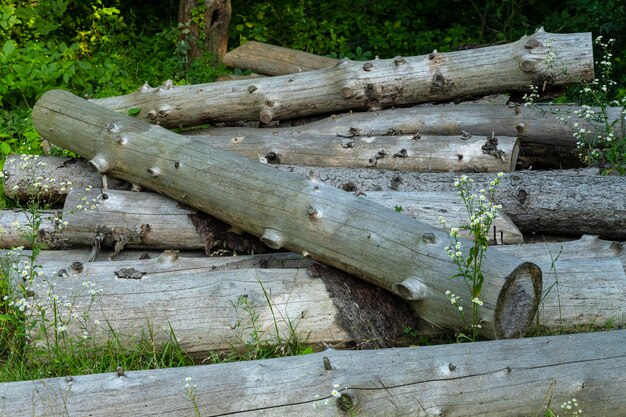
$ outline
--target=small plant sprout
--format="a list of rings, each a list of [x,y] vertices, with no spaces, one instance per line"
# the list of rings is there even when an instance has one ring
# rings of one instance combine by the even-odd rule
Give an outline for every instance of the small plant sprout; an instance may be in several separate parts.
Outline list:
[[[465,325],[467,333],[459,333],[459,340],[477,341],[481,327],[479,315],[479,308],[484,304],[480,298],[484,277],[481,270],[482,263],[489,243],[489,232],[501,206],[493,203],[496,188],[500,183],[503,174],[499,173],[496,178],[491,181],[487,190],[481,189],[479,194],[475,194],[473,188],[473,180],[464,175],[453,183],[466,208],[470,224],[463,226],[450,228],[449,237],[450,244],[444,248],[457,267],[458,273],[451,278],[461,278],[465,282],[471,296],[471,320],[467,321],[463,309],[461,296],[455,294],[448,290],[445,293],[451,303],[458,311]],[[461,228],[468,231],[473,240],[473,246],[467,248],[458,235]],[[445,219],[440,217],[440,223],[446,225]]]
[[[194,414],[196,417],[200,417],[200,413],[196,391],[197,385],[193,381],[192,377],[186,377],[184,386],[186,391],[186,397],[192,402],[194,409]]]

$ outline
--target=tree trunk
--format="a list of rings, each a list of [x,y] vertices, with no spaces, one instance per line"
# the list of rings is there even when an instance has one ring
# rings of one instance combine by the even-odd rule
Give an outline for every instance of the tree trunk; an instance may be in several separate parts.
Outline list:
[[[212,54],[213,64],[218,64],[222,62],[223,57],[227,51],[228,31],[231,15],[231,5],[230,0],[204,0],[201,5],[195,0],[180,0],[178,16],[179,28],[183,33],[182,40],[189,44],[188,56],[192,59],[199,57],[202,52],[208,52]]]
[[[461,280],[449,280],[458,270],[444,249],[449,243],[448,234],[375,203],[325,185],[313,179],[304,179],[208,146],[202,143],[108,110],[63,91],[54,90],[42,95],[33,111],[33,120],[37,130],[50,141],[90,159],[90,164],[104,174],[110,174],[152,189],[214,216],[237,228],[257,236],[272,249],[284,248],[338,268],[376,284],[409,300],[422,318],[444,328],[463,328],[463,321],[444,293],[449,290],[460,296],[465,307],[471,308],[472,295]],[[522,335],[531,324],[541,291],[541,271],[533,264],[488,249],[482,267],[485,279],[481,295],[484,304],[481,312],[482,330],[485,337],[512,337]]]
[[[321,56],[291,49],[254,41],[249,41],[230,51],[224,55],[224,64],[229,67],[234,68],[247,69],[259,74],[272,75],[282,75],[317,70],[333,66],[337,63],[336,59]]]
[[[388,136],[343,138],[335,136],[327,136],[304,134],[285,135],[274,134],[263,129],[259,129],[251,135],[223,136],[211,137],[193,136],[213,147],[236,153],[242,156],[272,164],[288,164],[309,166],[392,169],[407,171],[506,172],[514,170],[519,150],[519,140],[514,137],[479,137],[465,138],[457,136]]]
[[[93,100],[98,104],[123,113],[133,109],[140,109],[134,117],[166,127],[194,126],[215,121],[254,120],[269,123],[273,120],[290,119],[318,114],[356,110],[377,109],[436,101],[455,101],[502,92],[525,92],[531,84],[551,89],[593,79],[592,41],[589,33],[569,34],[551,34],[540,31],[514,43],[477,49],[446,53],[432,53],[426,56],[359,62],[341,61],[333,67],[320,70],[260,79],[185,86],[174,86],[169,82],[158,88],[143,87],[138,91],[125,96]],[[546,63],[546,55],[557,53],[557,63]]]
[[[108,262],[47,262],[40,270],[44,275],[35,279],[33,300],[44,307],[51,321],[53,313],[64,318],[68,337],[80,337],[86,329],[94,344],[105,344],[114,336],[125,345],[150,332],[157,346],[164,346],[173,331],[183,351],[201,360],[211,351],[244,350],[248,343],[275,343],[298,340],[303,344],[321,348],[325,345],[347,347],[355,343],[362,347],[392,347],[398,342],[405,327],[414,327],[417,319],[408,303],[391,294],[339,271],[327,268],[294,254],[283,254],[227,257],[181,258],[173,251],[166,251],[156,259]],[[71,299],[73,306],[57,305],[54,310],[48,293],[51,288],[59,299]],[[79,291],[77,283],[89,281],[92,285],[87,290]],[[89,316],[88,322],[70,317],[72,313]],[[91,289],[98,292],[96,303],[92,301]],[[38,310],[33,318],[40,319]]]
[[[14,415],[29,415],[68,414],[74,416],[134,416],[140,409],[142,414],[169,417],[194,415],[194,404],[202,416],[334,416],[471,416],[528,417],[544,415],[547,407],[560,414],[560,405],[575,398],[586,417],[620,416],[626,408],[626,376],[622,370],[626,365],[626,331],[596,333],[382,350],[346,351],[329,350],[310,355],[255,361],[144,371],[128,371],[122,376],[112,373],[0,384],[0,398],[4,398],[4,408]],[[335,388],[342,398],[334,398],[331,393]],[[190,388],[185,387],[185,378],[189,378]]]
[[[199,248],[194,237],[187,237],[183,240],[170,237],[171,230],[176,230],[178,235],[185,236],[193,235],[196,230],[203,235],[205,244],[204,249],[209,253],[219,250],[233,250],[240,253],[252,250],[259,252],[262,248],[251,246],[238,235],[228,232],[229,226],[225,227],[216,219],[205,219],[211,227],[195,227],[189,217],[190,211],[158,195],[150,193],[134,193],[112,190],[106,190],[107,200],[99,196],[99,192],[74,191],[75,198],[66,205],[64,219],[70,223],[64,232],[64,237],[67,242],[77,245],[91,245],[97,233],[103,232],[103,225],[108,225],[109,232],[104,233],[104,247],[119,242],[113,238],[112,229],[117,228],[124,230],[141,230],[141,225],[150,224],[150,243],[141,242],[140,247],[158,247],[166,249]],[[403,213],[435,227],[440,227],[439,216],[444,217],[448,225],[458,227],[466,223],[468,218],[465,207],[456,193],[446,192],[370,192],[363,196],[388,208],[401,207]],[[42,157],[41,161],[49,166],[57,166],[54,170],[46,171],[53,178],[64,176],[64,166],[71,166],[75,183],[87,183],[93,175],[92,170],[83,159],[64,163],[62,158]],[[499,244],[523,243],[523,236],[510,219],[502,213],[494,221],[490,240]],[[84,211],[74,210],[84,196],[89,201],[99,198],[99,203],[95,209]],[[62,190],[53,183],[48,191],[60,201],[65,201],[66,190]],[[17,166],[13,165],[7,171],[12,177],[21,176]],[[118,185],[125,189],[130,188],[126,182],[110,179],[108,183]],[[461,237],[470,238],[465,230],[460,230]],[[30,189],[33,178],[29,177],[30,182],[23,183]],[[27,193],[21,193],[27,199],[35,197]],[[125,234],[117,234],[115,238],[123,238]],[[165,225],[160,224],[163,218],[167,220]],[[343,191],[356,191],[345,187]],[[135,234],[141,241],[141,233]],[[201,219],[196,215],[196,222]]]
[[[96,191],[70,193],[66,201],[63,218],[68,224],[63,233],[65,240],[72,245],[92,245],[95,238],[104,247],[115,247],[114,257],[125,248],[146,248],[196,250],[203,249],[207,255],[226,252],[239,254],[268,252],[268,248],[255,237],[246,233],[234,232],[228,224],[187,207],[182,207],[175,201],[155,193],[108,190],[104,192]],[[75,209],[85,201],[97,201],[95,207],[87,209]]]
[[[409,135],[462,135],[466,133],[475,136],[506,136],[519,137],[523,146],[527,144],[538,144],[576,148],[575,128],[572,123],[579,123],[579,127],[595,132],[605,128],[586,119],[577,117],[574,112],[582,109],[577,106],[567,105],[509,106],[496,104],[464,103],[457,105],[452,104],[438,105],[422,105],[409,108],[391,109],[372,112],[355,112],[339,114],[320,120],[295,126],[277,127],[271,128],[271,132],[282,136],[291,134],[304,133],[320,135],[334,135],[342,137],[357,137]],[[193,134],[208,135],[252,136],[258,129],[237,127],[211,128],[194,130]],[[613,123],[615,135],[621,134],[623,127],[623,120],[621,116],[622,107],[611,107],[607,109],[609,123]],[[567,122],[560,122],[556,116],[566,118]],[[598,113],[600,108],[591,108]]]
[[[626,199],[621,197],[626,195],[626,183],[621,177],[611,176],[600,176],[595,168],[581,170],[549,171],[518,171],[504,175],[496,193],[496,201],[503,206],[502,210],[523,233],[539,233],[573,235],[594,234],[606,239],[626,239]],[[357,192],[380,191],[451,191],[453,181],[459,174],[447,173],[410,173],[382,170],[319,168],[278,165],[277,168],[303,176],[315,176],[322,182],[339,188],[353,190]],[[466,174],[474,180],[476,189],[486,188],[494,176],[490,174]]]
[[[178,207],[175,201],[150,192],[134,192],[109,190],[102,194],[95,191],[69,193],[62,219],[68,222],[62,234],[62,240],[71,245],[91,246],[97,236],[103,248],[116,247],[116,254],[125,248],[145,248],[195,250],[204,249],[207,254],[228,252],[240,254],[266,252],[268,248],[255,237],[233,231],[230,226],[214,218],[208,217],[188,208]],[[455,192],[416,192],[412,193],[368,192],[365,198],[389,208],[401,207],[401,212],[430,225],[440,228],[439,217],[444,217],[448,226],[461,227],[469,221],[464,203]],[[500,244],[523,243],[523,237],[512,222],[504,214],[494,220],[490,241]],[[87,210],[75,210],[77,204],[94,199],[99,201],[95,208]],[[472,238],[464,229],[459,234],[465,238]]]

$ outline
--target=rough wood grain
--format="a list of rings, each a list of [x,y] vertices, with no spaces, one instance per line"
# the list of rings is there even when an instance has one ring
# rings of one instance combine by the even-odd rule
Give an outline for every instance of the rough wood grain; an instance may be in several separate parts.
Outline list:
[[[514,171],[519,151],[519,139],[512,137],[497,137],[493,136],[465,138],[458,136],[390,136],[345,138],[334,136],[303,134],[285,134],[269,132],[265,129],[259,129],[251,135],[221,136],[193,136],[211,146],[241,155],[250,159],[261,160],[270,164],[287,164],[308,166],[392,169],[407,171],[500,172]]]
[[[611,176],[600,176],[595,168],[578,170],[548,171],[517,171],[505,174],[496,193],[496,201],[503,206],[502,210],[523,233],[548,233],[579,236],[585,234],[594,234],[606,239],[626,239],[626,182],[621,177]],[[451,173],[411,173],[383,170],[320,168],[279,165],[275,168],[305,176],[314,175],[321,182],[341,188],[359,192],[378,191],[450,191],[455,178],[460,175]],[[467,176],[475,180],[476,188],[485,187],[493,178],[493,174],[472,173]]]
[[[198,214],[196,210],[178,206],[176,202],[148,192],[141,194],[110,189],[106,191],[107,199],[102,199],[101,191],[72,191],[74,198],[67,204],[65,216],[69,223],[63,234],[67,243],[82,245],[91,245],[94,236],[106,228],[104,247],[114,244],[112,229],[118,227],[130,230],[141,230],[141,224],[151,225],[149,243],[142,243],[141,233],[135,234],[139,240],[126,246],[157,247],[165,249],[198,248],[197,229],[189,217],[191,213]],[[372,200],[388,208],[403,207],[403,213],[435,227],[440,227],[439,216],[444,217],[450,226],[460,226],[466,223],[467,216],[465,207],[456,193],[447,192],[369,192],[361,196]],[[261,248],[244,243],[235,244],[234,240],[242,240],[229,232],[230,226],[219,227],[214,218],[214,228],[211,234],[209,241],[202,239],[206,251],[210,253],[216,250],[234,250],[239,253],[254,250],[258,253]],[[501,214],[494,222],[496,241],[500,244],[523,243],[523,235],[505,214]],[[92,170],[84,160],[76,160],[69,164],[77,182],[83,182],[92,175]],[[99,202],[95,209],[84,211],[75,209],[84,196],[89,202],[96,198]],[[66,190],[61,190],[58,186],[52,185],[49,190],[60,200],[65,200]],[[123,188],[130,188],[126,182],[110,180],[107,182],[118,184]],[[463,229],[460,234],[466,238],[470,238]],[[178,236],[169,236],[175,229]],[[23,193],[25,197],[33,197],[27,193]],[[165,221],[166,225],[160,225],[160,221]],[[45,163],[48,157],[41,157]],[[187,240],[182,236],[192,236]],[[120,233],[116,238],[124,237]]]
[[[336,267],[408,299],[423,319],[445,328],[464,327],[457,308],[448,301],[445,291],[450,290],[461,296],[466,305],[473,298],[463,282],[448,279],[458,271],[443,248],[449,244],[448,234],[374,203],[313,180],[298,177],[208,146],[200,142],[114,112],[60,90],[52,90],[42,96],[32,112],[36,130],[52,142],[70,149],[87,158],[100,171],[147,187],[221,219],[235,227],[259,237],[272,249],[284,248]],[[488,250],[482,265],[485,281],[480,295],[484,302],[482,330],[486,337],[510,337],[522,335],[531,323],[541,290],[541,271],[531,263]]]
[[[228,52],[224,56],[223,61],[226,66],[233,68],[247,69],[259,74],[272,75],[282,75],[322,69],[333,66],[337,63],[336,59],[330,58],[292,49],[277,46],[255,41],[247,41],[246,43]]]
[[[175,201],[154,193],[111,190],[93,190],[91,191],[73,191],[67,196],[63,217],[68,224],[63,233],[67,241],[75,245],[91,246],[95,236],[100,235],[102,247],[112,247],[117,244],[121,245],[120,251],[123,247],[197,250],[204,249],[204,242],[188,217],[198,211],[188,208],[182,207]],[[89,207],[89,202],[97,202]]]
[[[215,121],[258,120],[264,123],[318,114],[356,110],[379,109],[392,106],[403,106],[427,102],[458,100],[497,93],[527,91],[529,85],[533,84],[550,89],[593,79],[593,62],[591,33],[556,34],[540,31],[509,44],[448,53],[433,53],[423,56],[361,62],[339,61],[335,66],[320,70],[256,80],[252,83],[248,80],[183,86],[175,86],[170,82],[158,88],[142,87],[139,91],[123,96],[93,100],[97,104],[126,114],[131,109],[140,109],[135,117],[166,127],[195,126]],[[547,64],[545,60],[548,53],[558,55],[558,61]]]
[[[361,196],[389,208],[402,207],[401,213],[406,214],[432,226],[448,230],[440,224],[439,217],[443,217],[446,221],[447,227],[459,227],[467,225],[468,221],[467,210],[461,198],[455,192],[417,192],[369,191]],[[505,244],[524,243],[523,235],[506,214],[500,213],[492,225],[491,233],[489,233],[490,243]],[[460,230],[459,234],[465,238],[471,238],[466,230]]]
[[[69,415],[79,417],[135,416],[140,409],[142,414],[169,417],[194,415],[194,406],[186,391],[185,382],[188,377],[201,415],[206,416],[337,416],[353,415],[370,416],[468,417],[472,416],[527,417],[543,415],[547,406],[559,413],[561,403],[576,398],[586,417],[621,416],[626,406],[626,376],[622,370],[626,365],[626,331],[609,332],[396,349],[353,351],[330,350],[310,355],[268,360],[145,371],[127,371],[122,378],[113,373],[0,384],[0,410],[11,415]],[[344,401],[338,401],[330,395],[336,385]],[[340,405],[349,403],[353,405],[340,410]],[[331,365],[325,370],[324,361]]]
[[[597,128],[595,124],[584,118],[577,117],[574,112],[582,109],[578,106],[568,105],[550,105],[540,104],[536,107],[527,107],[515,105],[474,103],[462,103],[457,105],[449,104],[430,105],[426,104],[409,108],[399,108],[365,112],[354,112],[337,114],[330,117],[308,123],[290,127],[288,123],[266,129],[281,135],[304,133],[345,137],[362,137],[390,135],[461,135],[465,132],[477,136],[489,136],[493,133],[498,136],[516,136],[520,138],[522,146],[526,144],[540,144],[575,148],[577,140],[573,135],[575,131],[573,123],[579,123],[579,127],[595,132]],[[212,127],[193,131],[197,134],[244,136],[254,134],[255,128]],[[607,108],[609,123],[613,123],[615,135],[622,133],[623,123],[620,106]],[[566,122],[559,121],[556,117],[564,117]]]
[[[318,349],[325,346],[391,347],[400,338],[405,327],[414,327],[417,319],[407,303],[381,289],[291,253],[235,257],[180,258],[176,252],[166,251],[156,259],[85,263],[80,261],[47,261],[38,271],[42,274],[34,280],[31,302],[43,306],[50,321],[53,311],[67,323],[67,337],[81,337],[86,330],[92,343],[105,345],[113,335],[124,344],[128,344],[149,333],[156,346],[165,345],[173,331],[181,348],[191,356],[202,358],[207,352],[245,349],[247,343],[279,343],[295,338]],[[38,309],[33,316],[34,322],[40,320]],[[82,281],[88,283],[87,288],[81,288]],[[56,295],[56,309],[51,305]],[[70,319],[71,314],[77,314],[79,318]],[[65,301],[71,301],[71,307],[66,306]]]
[[[585,235],[578,240],[569,242],[548,242],[496,247],[500,251],[535,262],[542,267],[544,282],[544,294],[537,321],[541,328],[557,331],[585,331],[604,326],[622,328],[626,323],[626,249],[623,242],[601,240],[596,236]]]

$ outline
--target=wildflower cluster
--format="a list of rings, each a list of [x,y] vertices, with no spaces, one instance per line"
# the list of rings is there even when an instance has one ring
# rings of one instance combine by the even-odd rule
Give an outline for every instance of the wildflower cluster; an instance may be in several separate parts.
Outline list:
[[[626,135],[624,135],[623,127],[626,121],[626,96],[619,99],[614,99],[616,83],[612,78],[613,70],[611,50],[615,39],[604,40],[602,36],[598,36],[594,42],[603,52],[602,59],[595,62],[598,76],[590,82],[582,84],[578,90],[578,97],[581,107],[564,115],[558,108],[554,112],[558,121],[572,128],[572,134],[576,141],[578,154],[581,161],[588,166],[601,168],[603,174],[616,173],[620,175],[626,175]],[[534,106],[539,98],[539,88],[534,85],[530,85],[530,92],[522,96],[525,101],[524,106]],[[553,58],[549,53],[544,60],[547,66],[553,65]],[[622,108],[616,118],[615,107]]]
[[[563,402],[560,406],[560,408],[563,413],[563,416],[571,415],[574,416],[579,416],[583,415],[583,411],[580,407],[576,398],[571,398],[573,399]],[[559,417],[559,414],[556,414],[555,412],[548,408],[545,414],[548,417]]]
[[[571,124],[571,120],[565,121],[563,117],[559,118],[560,122],[569,123],[573,128],[580,159],[587,165],[600,167],[604,173],[616,172],[620,175],[626,175],[626,137],[617,131],[626,118],[626,97],[619,100],[611,99],[615,89],[616,83],[612,78],[612,56],[611,49],[615,39],[603,40],[602,36],[598,36],[594,41],[603,51],[603,57],[597,64],[599,68],[599,76],[589,83],[583,85],[579,90],[580,102],[584,103],[579,110],[573,112],[578,120]],[[621,115],[616,121],[610,112],[612,106],[621,108]]]
[[[500,183],[503,174],[499,173],[497,177],[491,181],[487,190],[483,189],[477,194],[473,192],[473,180],[464,175],[459,179],[455,181],[454,185],[462,199],[466,208],[469,219],[469,224],[460,228],[456,227],[452,227],[449,234],[450,244],[444,248],[457,267],[458,273],[451,278],[461,277],[466,284],[471,295],[472,318],[470,323],[466,323],[460,296],[446,290],[446,295],[451,303],[456,307],[470,333],[467,337],[471,340],[477,340],[479,331],[481,327],[478,311],[483,302],[480,298],[484,277],[481,270],[482,262],[489,243],[489,232],[501,206],[493,202],[496,188]],[[464,229],[468,231],[474,242],[472,247],[466,248],[459,236],[460,229]],[[445,226],[445,219],[440,217],[440,223]]]

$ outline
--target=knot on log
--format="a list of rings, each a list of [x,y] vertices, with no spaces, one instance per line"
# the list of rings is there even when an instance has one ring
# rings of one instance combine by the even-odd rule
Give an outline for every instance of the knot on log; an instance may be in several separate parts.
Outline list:
[[[428,288],[422,281],[415,277],[411,277],[406,279],[399,284],[395,285],[395,289],[398,294],[403,298],[410,301],[417,301],[425,299],[427,294]]]

